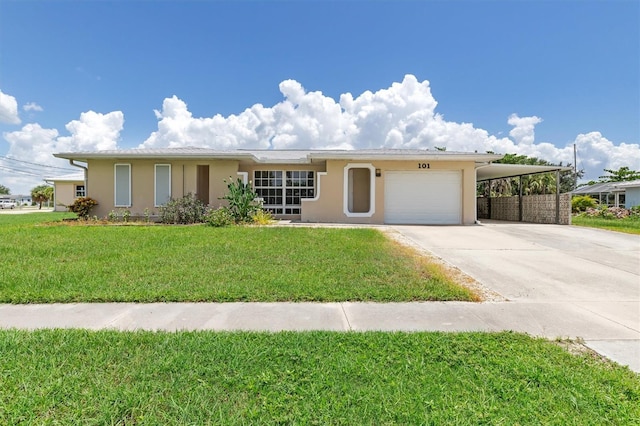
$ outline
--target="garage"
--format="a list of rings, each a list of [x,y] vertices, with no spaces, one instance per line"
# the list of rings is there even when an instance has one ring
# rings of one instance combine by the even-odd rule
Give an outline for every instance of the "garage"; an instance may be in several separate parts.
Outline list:
[[[462,174],[460,170],[454,171],[387,171],[384,178],[385,190],[384,202],[385,214],[385,223],[392,224],[461,224],[462,212]]]

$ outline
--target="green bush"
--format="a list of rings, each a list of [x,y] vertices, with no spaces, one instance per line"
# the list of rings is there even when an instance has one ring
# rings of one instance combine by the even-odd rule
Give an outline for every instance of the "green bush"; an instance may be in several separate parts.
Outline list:
[[[206,206],[192,194],[190,193],[180,198],[171,200],[164,206],[160,208],[160,222],[167,224],[186,224],[201,223],[205,222]]]
[[[587,195],[581,196],[574,196],[571,201],[572,212],[576,213],[583,212],[587,210],[587,208],[596,208],[597,204],[596,200]]]
[[[97,201],[89,197],[82,197],[76,199],[71,205],[67,206],[68,210],[78,215],[79,218],[84,219],[88,219],[90,211],[94,206],[98,205]]]
[[[245,185],[239,177],[235,182],[230,176],[229,181],[230,182],[224,181],[227,185],[229,192],[220,198],[229,202],[228,210],[236,223],[251,222],[252,215],[262,208],[261,202],[257,201],[258,197],[250,182]]]
[[[228,208],[224,207],[219,207],[221,208],[209,210],[205,216],[205,220],[207,225],[215,227],[221,227],[230,225],[234,223],[234,219],[230,212]]]

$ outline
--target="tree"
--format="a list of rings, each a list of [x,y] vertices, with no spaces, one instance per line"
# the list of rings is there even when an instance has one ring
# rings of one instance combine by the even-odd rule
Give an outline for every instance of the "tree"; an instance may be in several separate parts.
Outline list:
[[[53,197],[54,191],[53,187],[46,185],[40,185],[35,187],[31,190],[31,194],[32,200],[39,203],[39,209],[43,208],[42,207],[42,203],[52,199]]]
[[[5,186],[0,184],[0,194],[7,195],[9,195],[11,191],[10,190],[9,188]]]
[[[599,182],[605,183],[608,182],[617,182],[637,180],[640,179],[640,171],[631,170],[626,166],[622,166],[618,170],[604,169],[604,171],[609,175],[599,176]]]

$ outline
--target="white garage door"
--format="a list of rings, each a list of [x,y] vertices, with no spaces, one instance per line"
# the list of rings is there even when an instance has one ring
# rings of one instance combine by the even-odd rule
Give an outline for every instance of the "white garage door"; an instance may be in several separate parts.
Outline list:
[[[462,177],[460,171],[390,171],[385,173],[385,203],[385,223],[394,224],[461,224]]]

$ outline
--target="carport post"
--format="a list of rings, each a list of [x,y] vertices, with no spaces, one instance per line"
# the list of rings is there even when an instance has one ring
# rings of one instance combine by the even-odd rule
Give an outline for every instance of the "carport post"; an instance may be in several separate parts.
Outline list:
[[[493,218],[492,214],[491,193],[491,189],[492,181],[490,178],[488,181],[488,195],[487,199],[488,207],[488,218],[491,219]]]
[[[521,174],[519,177],[519,196],[518,200],[519,216],[519,221],[522,222],[523,220],[523,207],[522,203],[523,199],[523,187],[522,180],[523,176]]]
[[[556,170],[556,225],[560,224],[560,170]]]

